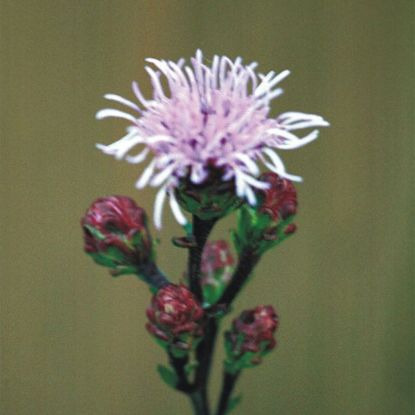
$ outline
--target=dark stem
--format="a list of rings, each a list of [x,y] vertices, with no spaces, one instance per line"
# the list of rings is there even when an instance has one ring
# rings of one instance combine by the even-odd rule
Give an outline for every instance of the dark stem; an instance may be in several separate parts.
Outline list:
[[[198,363],[194,383],[193,385],[194,389],[190,396],[197,415],[210,415],[209,403],[207,393],[207,384],[210,371],[211,361],[217,330],[217,326],[216,322],[213,318],[209,318],[206,324],[206,328],[204,337],[196,351],[196,356]],[[189,249],[188,271],[189,285],[190,289],[195,295],[202,304],[203,302],[203,293],[200,279],[201,273],[201,259],[204,246],[213,227],[217,219],[203,220],[193,214],[193,234],[195,241],[195,245]]]
[[[216,415],[225,415],[227,411],[229,402],[237,380],[240,374],[240,372],[233,374],[227,373],[229,372],[224,372],[223,379],[222,390],[217,409]]]
[[[203,249],[209,235],[217,219],[203,220],[193,214],[193,234],[195,238],[196,246],[191,248],[189,253],[188,270],[189,286],[191,291],[193,292],[200,302],[203,302],[202,288],[200,282],[200,268]]]
[[[137,272],[141,278],[145,280],[148,284],[157,289],[159,289],[166,285],[170,283],[166,277],[160,270],[154,262],[148,262],[137,266]]]
[[[189,394],[193,407],[194,411],[194,415],[208,415],[210,414],[209,409],[207,405],[207,400],[205,395],[204,397],[202,391],[196,391],[194,392]]]
[[[260,256],[250,251],[247,252],[241,252],[238,263],[237,267],[233,275],[230,283],[225,290],[221,297],[217,303],[220,304],[224,304],[228,306],[231,304],[240,291],[252,272],[253,269],[258,262],[260,258]]]
[[[185,368],[188,362],[188,356],[179,358],[174,356],[170,351],[168,352],[170,364],[174,369],[178,378],[178,384],[176,385],[176,389],[185,393],[189,394],[192,389],[192,385],[188,381],[186,373]]]
[[[199,345],[196,351],[196,356],[199,363],[196,373],[195,380],[195,384],[196,388],[201,389],[206,391],[207,389],[211,366],[213,353],[218,329],[218,325],[216,320],[214,317],[210,317],[207,323],[205,335],[203,341]]]

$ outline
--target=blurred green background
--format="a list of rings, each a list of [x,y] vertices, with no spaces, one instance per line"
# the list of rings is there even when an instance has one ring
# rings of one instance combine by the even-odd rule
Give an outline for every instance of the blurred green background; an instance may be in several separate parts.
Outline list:
[[[110,91],[131,98],[130,82],[136,79],[148,94],[150,85],[143,68],[145,56],[176,59],[191,56],[200,46],[208,57],[215,53],[259,61],[262,71],[292,69],[292,75],[283,83],[286,93],[274,103],[274,114],[291,109],[322,114],[332,123],[318,141],[300,150],[283,154],[289,170],[306,178],[300,189],[299,233],[265,258],[257,270],[256,278],[237,301],[237,308],[273,303],[281,316],[278,348],[259,368],[245,372],[237,388],[245,398],[235,414],[298,415],[406,415],[413,414],[413,273],[413,169],[414,1],[195,1],[118,1],[4,0],[0,2],[1,148],[1,382],[0,413],[6,415],[133,415],[191,414],[186,398],[169,390],[159,379],[154,367],[166,358],[144,329],[149,294],[144,285],[130,276],[115,280],[83,254],[79,219],[94,197],[116,193],[130,195],[151,211],[154,191],[135,191],[133,184],[141,169],[100,154],[94,147],[95,142],[109,143],[123,134],[124,121],[94,121],[94,113],[105,105],[102,95]],[[170,245],[170,236],[181,232],[166,209],[159,256],[164,269],[179,279],[183,270],[185,254]],[[222,349],[220,344],[212,384],[212,396],[217,392]],[[232,225],[231,218],[214,231],[216,236],[225,236]]]

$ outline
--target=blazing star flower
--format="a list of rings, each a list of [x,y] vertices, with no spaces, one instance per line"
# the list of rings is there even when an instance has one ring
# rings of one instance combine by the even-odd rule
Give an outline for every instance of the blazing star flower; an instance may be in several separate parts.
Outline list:
[[[177,62],[153,59],[146,59],[153,66],[146,66],[153,88],[153,97],[146,100],[135,81],[131,86],[139,104],[113,94],[106,94],[105,98],[124,105],[133,111],[133,115],[116,109],[102,109],[96,115],[97,120],[109,117],[123,118],[131,123],[124,137],[110,145],[96,145],[105,153],[133,164],[143,163],[147,158],[151,159],[135,186],[140,189],[146,186],[160,187],[155,200],[154,221],[157,228],[161,228],[161,216],[165,199],[168,195],[171,208],[178,222],[184,226],[187,222],[174,195],[182,179],[187,178],[194,184],[203,184],[207,179],[212,166],[222,172],[222,181],[234,181],[237,196],[255,206],[256,200],[253,188],[266,189],[269,185],[257,179],[260,173],[258,162],[282,177],[295,181],[301,181],[300,177],[287,173],[283,163],[275,150],[296,149],[316,139],[319,133],[317,128],[301,138],[292,131],[329,125],[321,116],[296,112],[286,112],[275,118],[268,118],[271,101],[284,92],[277,85],[291,73],[287,70],[277,74],[272,71],[264,75],[255,71],[257,63],[243,64],[239,56],[234,62],[225,56],[214,56],[210,64],[204,63],[202,53],[199,49],[189,65],[182,59]],[[143,146],[137,154],[129,153],[137,146]],[[169,91],[163,85],[163,76]]]

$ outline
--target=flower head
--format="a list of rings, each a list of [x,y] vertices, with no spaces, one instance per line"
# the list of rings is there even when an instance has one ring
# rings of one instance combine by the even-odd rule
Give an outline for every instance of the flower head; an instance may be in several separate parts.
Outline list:
[[[238,318],[233,321],[231,330],[225,332],[225,342],[227,350],[227,371],[236,371],[246,367],[250,367],[261,362],[263,356],[273,349],[276,345],[274,334],[278,327],[278,317],[273,307],[260,305],[253,309],[243,311]]]
[[[203,329],[201,324],[201,320],[204,314],[203,310],[193,293],[183,285],[179,285],[169,284],[159,290],[153,297],[150,305],[147,309],[147,316],[149,320],[146,326],[147,330],[157,338],[166,344],[168,344],[179,350],[188,351],[194,346],[194,342],[203,335]]]
[[[89,208],[81,221],[84,233],[84,250],[98,263],[113,269],[114,275],[133,272],[136,268],[150,261],[153,257],[153,242],[147,227],[147,220],[145,211],[141,208],[130,198],[123,196],[111,196],[96,199]]]
[[[127,119],[131,124],[124,137],[110,145],[97,145],[103,152],[134,164],[143,163],[147,158],[151,160],[136,184],[137,189],[148,185],[160,188],[156,197],[154,220],[157,227],[161,227],[162,208],[167,195],[173,212],[180,224],[186,224],[186,219],[180,209],[174,193],[185,178],[197,186],[206,181],[212,168],[221,171],[221,181],[234,183],[234,190],[239,198],[246,199],[252,206],[257,202],[253,188],[265,189],[268,185],[257,179],[260,172],[258,162],[283,177],[293,180],[301,180],[301,178],[287,173],[282,161],[275,151],[299,148],[317,138],[317,129],[302,137],[295,135],[294,130],[328,126],[327,122],[320,116],[298,112],[286,112],[275,118],[269,118],[270,102],[284,91],[277,86],[289,73],[288,69],[278,74],[272,71],[266,75],[256,72],[257,63],[243,64],[241,57],[233,61],[225,56],[214,56],[209,64],[204,62],[200,49],[189,65],[182,59],[177,62],[152,59],[147,59],[150,65],[145,68],[150,77],[153,88],[153,97],[146,100],[135,81],[132,85],[138,104],[117,95],[107,93],[106,98],[124,105],[133,112],[129,113],[115,109],[103,109],[97,113],[97,118],[115,117]],[[130,154],[136,146],[143,146],[137,154]]]

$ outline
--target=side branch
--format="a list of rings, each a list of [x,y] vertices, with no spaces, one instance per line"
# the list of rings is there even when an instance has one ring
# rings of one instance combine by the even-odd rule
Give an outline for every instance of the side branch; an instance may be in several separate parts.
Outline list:
[[[138,276],[142,278],[146,282],[157,290],[161,288],[170,283],[166,276],[162,272],[157,266],[154,262],[147,262],[147,263],[137,266],[137,272]]]
[[[249,277],[260,258],[260,256],[249,251],[243,251],[240,255],[237,267],[234,273],[230,283],[225,290],[221,297],[216,304],[224,304],[229,307],[233,301],[238,294]]]
[[[225,371],[223,375],[223,379],[222,390],[217,409],[216,415],[225,415],[227,412],[230,399],[235,386],[239,376],[241,372],[237,372],[233,374],[229,373]]]

